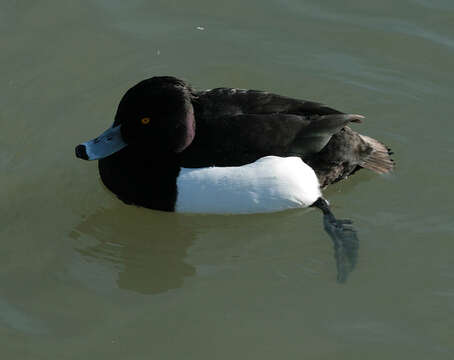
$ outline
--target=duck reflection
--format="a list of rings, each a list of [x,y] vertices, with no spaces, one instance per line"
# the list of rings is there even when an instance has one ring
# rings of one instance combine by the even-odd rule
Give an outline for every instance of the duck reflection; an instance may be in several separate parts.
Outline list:
[[[84,258],[103,262],[107,261],[118,270],[117,284],[119,288],[130,290],[144,294],[155,294],[181,287],[186,277],[194,276],[196,269],[184,261],[188,249],[195,239],[196,234],[187,217],[161,212],[126,206],[120,206],[110,209],[100,209],[95,213],[89,216],[74,229],[79,236],[87,236],[97,241],[97,245],[76,249]]]

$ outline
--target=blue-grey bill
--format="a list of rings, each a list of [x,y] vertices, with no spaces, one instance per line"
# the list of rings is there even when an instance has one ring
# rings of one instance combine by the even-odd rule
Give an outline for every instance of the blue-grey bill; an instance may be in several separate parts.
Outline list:
[[[88,160],[98,160],[106,157],[122,149],[127,146],[127,143],[123,140],[120,129],[121,125],[114,127],[110,128],[103,133],[99,136],[92,140],[85,142],[81,144],[76,147],[76,155],[81,158]]]

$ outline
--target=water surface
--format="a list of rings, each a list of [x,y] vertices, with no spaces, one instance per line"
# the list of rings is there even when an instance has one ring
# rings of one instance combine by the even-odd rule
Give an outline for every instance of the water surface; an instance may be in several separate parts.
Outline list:
[[[2,39],[0,103],[0,240],[0,345],[4,359],[357,359],[452,359],[454,351],[454,290],[453,155],[452,95],[454,88],[454,6],[452,1],[403,0],[398,2],[284,0],[211,2],[207,1],[118,1],[94,0],[82,2],[43,0],[0,4]],[[75,159],[73,146],[100,133],[111,124],[118,101],[125,90],[143,78],[155,75],[174,75],[186,79],[199,89],[221,86],[264,89],[287,95],[324,102],[340,110],[367,115],[366,121],[354,128],[393,147],[398,166],[392,175],[380,176],[364,171],[324,192],[338,217],[353,219],[361,240],[359,265],[345,286],[336,283],[331,244],[323,229],[318,211],[293,211],[275,214],[240,216],[195,216],[168,214],[124,205],[101,185],[95,164]]]

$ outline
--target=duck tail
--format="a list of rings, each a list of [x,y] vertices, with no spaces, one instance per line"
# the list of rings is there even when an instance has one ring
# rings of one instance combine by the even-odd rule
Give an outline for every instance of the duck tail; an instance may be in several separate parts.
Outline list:
[[[372,149],[368,156],[361,160],[359,164],[360,166],[381,174],[388,173],[394,168],[395,164],[393,159],[391,159],[392,151],[384,145],[378,141],[370,137],[363,135],[359,134],[362,140],[364,140]]]

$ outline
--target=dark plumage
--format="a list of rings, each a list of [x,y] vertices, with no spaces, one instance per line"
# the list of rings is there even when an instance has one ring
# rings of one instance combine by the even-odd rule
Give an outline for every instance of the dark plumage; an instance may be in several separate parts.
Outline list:
[[[150,113],[156,116],[168,106],[174,111],[181,111],[181,103],[192,103],[195,115],[196,135],[191,145],[182,152],[179,157],[182,167],[234,166],[247,164],[267,155],[289,156],[294,155],[300,156],[314,168],[323,186],[345,178],[360,167],[365,167],[380,173],[386,173],[394,167],[385,146],[373,139],[358,134],[347,126],[351,122],[361,122],[362,116],[344,114],[339,111],[315,102],[290,98],[262,91],[225,88],[201,91],[196,91],[183,81],[172,77],[156,77],[142,81],[132,89],[139,89],[140,97],[133,100],[130,107],[148,113],[143,107],[150,107]],[[176,89],[174,97],[169,97],[164,91],[154,102],[152,96],[169,87]],[[122,103],[120,105],[115,124],[123,123]],[[127,116],[132,117],[133,113],[126,111]]]
[[[156,191],[153,181],[165,182],[165,179],[156,179],[157,163],[161,166],[172,167],[171,175],[178,174],[178,170],[173,168],[173,164],[183,167],[236,166],[247,164],[267,155],[288,156],[299,156],[314,169],[322,187],[343,179],[361,168],[367,168],[378,173],[388,173],[393,167],[387,148],[376,140],[359,134],[346,125],[352,122],[361,122],[363,116],[346,114],[316,102],[295,99],[263,91],[222,88],[200,91],[193,90],[185,81],[173,77],[163,76],[144,80],[128,90],[121,100],[115,118],[114,126],[122,124],[122,136],[129,146],[99,161],[99,166],[101,177],[106,186],[126,202],[165,210],[173,208],[163,199],[164,205],[155,206],[157,195],[154,191],[152,204],[146,195],[152,188]],[[136,120],[146,116],[151,118],[151,126],[143,127]]]

